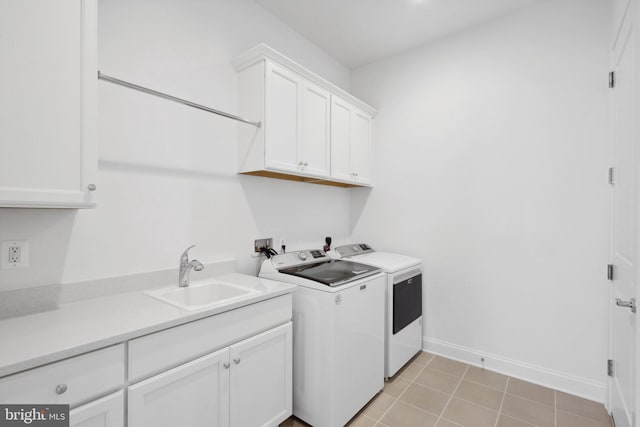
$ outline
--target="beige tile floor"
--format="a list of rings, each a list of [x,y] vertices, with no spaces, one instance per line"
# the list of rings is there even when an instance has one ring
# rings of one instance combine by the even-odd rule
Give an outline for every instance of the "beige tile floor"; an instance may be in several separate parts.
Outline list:
[[[373,399],[347,426],[354,427],[386,426],[393,427],[451,427],[455,426],[478,427],[609,427],[613,424],[603,405],[558,391],[434,355],[424,352],[416,357],[384,386],[384,390]],[[308,425],[294,418],[283,422],[280,427],[300,427]]]

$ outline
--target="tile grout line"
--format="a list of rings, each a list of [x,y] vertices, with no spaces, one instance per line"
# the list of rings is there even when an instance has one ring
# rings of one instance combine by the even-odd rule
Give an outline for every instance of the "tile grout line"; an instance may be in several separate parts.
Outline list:
[[[423,371],[436,356],[432,354],[432,356],[412,379],[410,381],[408,378],[400,376],[399,378],[403,378],[408,380],[409,384],[405,388],[405,389],[400,392],[394,399],[389,406],[380,416],[375,422],[386,425],[381,421],[384,417],[406,391],[414,381]]]
[[[557,421],[557,392],[558,391],[554,390],[554,427],[557,427],[558,422]]]
[[[540,406],[550,407],[555,405],[553,404],[548,404],[535,400],[528,398],[518,394],[512,393],[507,392],[507,394],[528,402],[536,404]]]
[[[495,427],[499,426],[498,425],[504,402],[507,393],[506,391],[509,384],[509,379],[511,378],[507,376],[507,380],[505,384],[505,385],[501,402],[499,407],[495,425],[493,426]]]
[[[436,422],[436,425],[441,421],[446,410],[448,406],[453,399],[455,394],[463,380],[471,365],[467,365],[458,382],[456,386],[444,407],[443,408]]]

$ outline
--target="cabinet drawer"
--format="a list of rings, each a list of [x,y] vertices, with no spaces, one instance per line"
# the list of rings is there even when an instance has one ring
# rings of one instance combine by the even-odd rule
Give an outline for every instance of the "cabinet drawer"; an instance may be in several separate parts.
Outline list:
[[[292,295],[287,294],[186,324],[152,334],[129,341],[129,380],[133,382],[179,365],[186,362],[287,322],[291,320],[292,314]]]
[[[124,345],[120,344],[44,366],[0,379],[0,403],[14,403],[67,404],[74,405],[119,388],[123,385],[125,373],[125,358]],[[60,393],[55,392],[57,388]],[[66,385],[66,390],[62,392]]]

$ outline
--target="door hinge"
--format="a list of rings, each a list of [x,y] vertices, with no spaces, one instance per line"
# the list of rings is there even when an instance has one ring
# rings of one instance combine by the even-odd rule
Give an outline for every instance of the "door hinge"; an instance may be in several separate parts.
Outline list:
[[[615,183],[615,171],[613,167],[610,167],[608,171],[608,182],[610,185],[614,185]]]
[[[614,280],[614,265],[612,264],[608,264],[607,267],[607,280],[612,281]]]
[[[608,359],[607,362],[607,375],[611,377],[615,376],[614,375],[614,362],[612,359]]]
[[[614,71],[610,71],[609,74],[609,88],[614,88],[615,86],[615,73]]]

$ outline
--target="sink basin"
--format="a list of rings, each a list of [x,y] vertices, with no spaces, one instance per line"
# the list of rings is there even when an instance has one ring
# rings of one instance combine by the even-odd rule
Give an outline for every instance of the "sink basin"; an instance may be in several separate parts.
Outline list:
[[[223,305],[238,301],[260,292],[257,290],[218,281],[202,283],[195,283],[187,287],[181,288],[176,285],[175,287],[147,291],[145,294],[180,308],[191,311]]]

